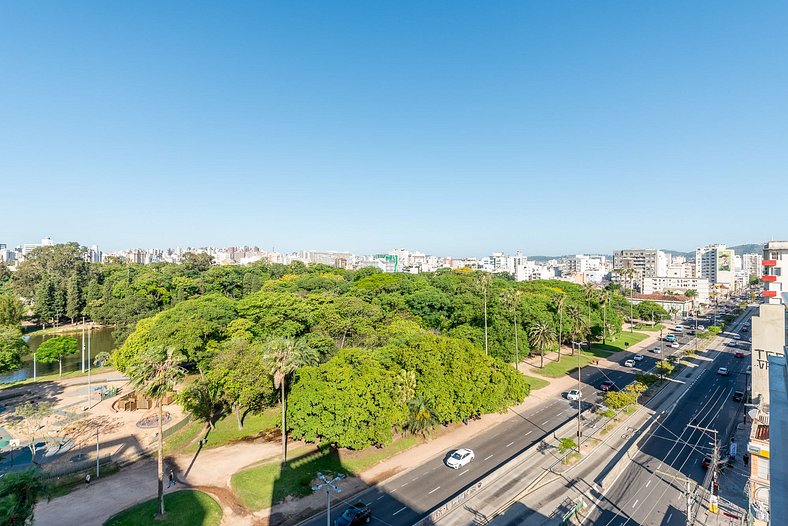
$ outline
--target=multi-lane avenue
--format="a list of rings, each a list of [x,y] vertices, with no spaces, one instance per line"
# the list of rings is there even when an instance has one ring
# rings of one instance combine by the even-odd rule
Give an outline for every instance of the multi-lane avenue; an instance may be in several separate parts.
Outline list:
[[[333,503],[331,518],[338,517],[348,505],[360,501],[371,505],[373,509],[372,524],[400,525],[413,524],[437,507],[534,444],[577,415],[577,404],[557,396],[539,404],[525,414],[519,414],[464,443],[456,444],[455,448],[468,447],[475,451],[475,460],[461,469],[453,470],[444,465],[450,450],[393,479],[378,485],[357,496],[345,498],[341,494],[332,496]],[[633,367],[617,364],[606,368],[590,366],[583,369],[581,390],[585,401],[594,402],[602,395],[597,391],[603,380],[611,380],[620,388],[633,381],[640,372],[653,370],[657,361],[692,344],[692,336],[677,332],[680,348],[672,348],[664,342],[658,342],[642,352],[645,358]],[[326,524],[326,516],[323,514],[304,523],[310,526]],[[658,354],[654,348],[661,348]]]

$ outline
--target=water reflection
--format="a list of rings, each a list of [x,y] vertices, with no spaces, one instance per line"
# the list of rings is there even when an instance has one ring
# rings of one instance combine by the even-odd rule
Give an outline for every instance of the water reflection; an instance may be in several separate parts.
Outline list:
[[[63,373],[81,370],[82,348],[82,336],[81,332],[67,334],[45,335],[38,334],[26,337],[30,353],[22,356],[22,364],[19,369],[6,373],[0,374],[0,384],[14,382],[33,377],[33,353],[45,339],[66,335],[77,339],[77,353],[63,358]],[[95,357],[99,352],[110,352],[115,348],[111,328],[101,328],[92,330],[90,342],[91,348],[91,356]],[[50,363],[44,363],[38,362],[36,366],[38,376],[57,373],[59,369],[58,362]],[[87,334],[85,340],[85,365],[87,368]]]

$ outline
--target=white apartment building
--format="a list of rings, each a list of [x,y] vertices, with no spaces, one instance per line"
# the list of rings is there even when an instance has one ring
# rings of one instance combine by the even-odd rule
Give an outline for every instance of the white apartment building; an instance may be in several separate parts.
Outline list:
[[[763,273],[761,277],[763,283],[764,289],[762,293],[762,297],[767,298],[769,303],[777,303],[788,304],[788,299],[785,297],[788,292],[788,241],[769,241],[764,247],[763,258],[762,262],[763,268]]]
[[[761,254],[751,253],[753,254],[741,254],[741,270],[749,276],[760,276],[763,258]]]
[[[613,253],[613,270],[612,277],[613,281],[628,287],[628,280],[621,277],[616,271],[618,269],[625,269],[629,268],[634,269],[635,273],[633,281],[637,289],[642,290],[643,284],[643,278],[648,277],[665,276],[670,262],[670,256],[661,250],[653,249],[623,249]]]
[[[696,277],[708,279],[710,284],[715,285],[723,285],[727,287],[732,291],[735,287],[734,258],[735,254],[733,250],[727,249],[725,244],[715,244],[696,249],[695,257],[696,273]]]
[[[646,295],[651,294],[665,293],[669,292],[683,294],[688,290],[696,290],[698,295],[695,299],[695,305],[703,303],[709,303],[709,281],[704,278],[662,276],[664,277],[645,277],[643,280],[643,288],[642,293]]]

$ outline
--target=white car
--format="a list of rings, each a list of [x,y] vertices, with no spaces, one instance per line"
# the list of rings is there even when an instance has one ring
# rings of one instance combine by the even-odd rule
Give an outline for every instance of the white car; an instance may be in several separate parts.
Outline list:
[[[679,348],[680,346],[681,345],[677,342],[672,342],[670,345],[670,347],[675,348]]]
[[[636,361],[637,362],[642,361],[644,358],[645,357],[641,354],[635,354],[632,359]]]
[[[581,400],[580,399],[581,395],[581,391],[577,389],[571,389],[567,394],[567,399],[573,401]]]
[[[624,362],[624,366],[629,367],[635,367],[636,362],[635,361],[634,359],[629,359]]]
[[[721,367],[717,370],[717,374],[724,376],[728,376],[729,374],[729,372],[727,368],[725,367]]]
[[[674,329],[675,331],[679,331],[680,332],[684,330],[684,326],[680,325],[676,325]]]
[[[463,448],[455,451],[450,455],[446,461],[447,466],[453,469],[458,469],[466,465],[474,460],[475,456],[473,451],[467,448]]]
[[[727,343],[727,346],[732,347],[737,347],[737,345],[735,341],[731,341]]]
[[[739,334],[735,333],[733,335],[733,339],[736,340],[741,340],[741,336]]]
[[[661,347],[657,346],[658,347],[653,348],[652,352],[658,354],[662,353],[661,352]]]

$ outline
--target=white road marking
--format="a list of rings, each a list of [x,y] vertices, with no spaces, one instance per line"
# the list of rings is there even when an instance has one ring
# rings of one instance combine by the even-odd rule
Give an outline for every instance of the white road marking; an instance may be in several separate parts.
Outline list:
[[[532,432],[533,431],[529,431],[523,436],[527,436],[531,434]]]
[[[397,511],[393,513],[393,516],[397,515],[397,514],[406,509],[408,508],[404,506],[404,507],[401,508]]]
[[[508,447],[509,447],[514,444],[514,442],[510,442],[510,443],[505,446]]]
[[[463,474],[468,473],[469,470],[466,470],[462,472],[458,475],[460,476],[465,475]]]
[[[418,476],[413,479],[411,480],[414,481],[415,481],[420,477]]]
[[[544,422],[540,425],[546,425],[549,421],[549,420]]]
[[[439,486],[435,488],[428,493],[428,494],[432,494],[433,493],[439,489],[440,489],[440,486]]]
[[[636,500],[633,504],[632,506],[633,508],[636,507],[636,506],[639,501],[640,500]]]
[[[381,495],[381,496],[376,499],[376,500],[380,500],[384,498],[385,495]]]
[[[668,516],[665,523],[669,523],[671,518],[672,518],[672,511]]]
[[[660,463],[657,469],[661,469],[662,465],[661,463]]]
[[[491,455],[488,456],[483,459],[485,461],[493,457],[492,453]]]
[[[649,479],[645,486],[646,488],[650,485],[651,481],[651,479]]]
[[[408,485],[409,483],[410,482],[406,482],[402,484],[401,487],[404,487]]]

